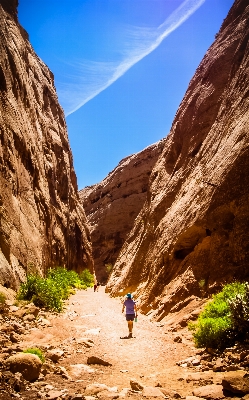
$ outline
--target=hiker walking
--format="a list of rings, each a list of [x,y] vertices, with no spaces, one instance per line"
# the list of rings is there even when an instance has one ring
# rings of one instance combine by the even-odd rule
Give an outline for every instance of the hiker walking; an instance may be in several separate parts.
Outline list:
[[[123,304],[122,313],[123,313],[126,307],[126,319],[128,323],[128,327],[129,333],[128,337],[131,338],[132,336],[133,322],[136,317],[137,319],[137,310],[136,303],[133,299],[132,301],[132,295],[133,294],[129,293],[126,295],[126,299]]]

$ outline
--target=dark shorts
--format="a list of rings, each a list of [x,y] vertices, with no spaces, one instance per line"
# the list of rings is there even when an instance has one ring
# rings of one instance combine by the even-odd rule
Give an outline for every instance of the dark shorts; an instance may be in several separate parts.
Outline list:
[[[126,320],[129,321],[133,321],[135,317],[135,314],[126,314]]]

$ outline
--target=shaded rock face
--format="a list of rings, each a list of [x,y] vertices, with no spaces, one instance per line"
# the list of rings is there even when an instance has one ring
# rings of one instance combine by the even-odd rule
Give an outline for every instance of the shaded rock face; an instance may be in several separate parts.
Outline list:
[[[113,295],[119,294],[121,290],[134,291],[139,298],[144,312],[154,313],[160,321],[170,312],[177,311],[189,303],[191,295],[202,297],[219,289],[221,285],[234,279],[248,279],[249,275],[249,137],[248,126],[249,122],[248,79],[249,60],[248,47],[248,18],[249,8],[247,0],[236,0],[219,32],[214,43],[205,55],[190,84],[176,115],[169,135],[166,139],[163,151],[151,174],[146,202],[135,222],[134,226],[120,252],[107,288]]]
[[[114,265],[120,250],[128,234],[132,228],[134,221],[141,209],[146,199],[146,196],[150,173],[163,149],[163,140],[138,153],[121,160],[117,167],[100,183],[83,189],[79,193],[79,195],[85,210],[91,233],[93,249],[94,266],[97,278],[100,282],[105,282],[108,276],[105,265],[108,264]]]
[[[0,30],[1,34],[0,49],[0,208],[0,284],[16,289],[27,271],[35,270],[44,273],[46,268],[58,265],[79,271],[87,267],[92,268],[91,248],[85,215],[78,198],[76,177],[72,164],[72,157],[67,135],[64,114],[58,103],[53,81],[53,75],[47,67],[36,55],[27,39],[27,32],[17,23],[16,10],[16,1],[6,1],[0,0]]]

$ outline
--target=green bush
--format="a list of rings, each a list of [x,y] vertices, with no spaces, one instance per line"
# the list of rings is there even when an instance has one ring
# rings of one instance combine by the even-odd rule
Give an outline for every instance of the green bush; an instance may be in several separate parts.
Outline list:
[[[26,283],[22,284],[18,293],[17,298],[19,300],[25,300],[32,301],[37,307],[42,307],[60,312],[63,305],[62,300],[64,293],[64,288],[62,288],[52,279],[44,279],[36,275],[28,275]]]
[[[238,336],[240,340],[244,340],[246,336],[247,335],[245,334],[249,332],[249,284],[245,282],[245,289],[244,293],[240,293],[235,296],[232,300],[229,300],[229,305],[231,313],[231,318],[233,326],[233,329],[236,331]]]
[[[42,364],[45,360],[45,358],[42,351],[38,348],[29,348],[23,351],[23,353],[26,353],[33,354],[37,355],[42,362]]]
[[[94,278],[93,273],[92,275],[88,269],[86,269],[82,271],[79,276],[80,278],[81,284],[86,287],[92,287],[94,284]]]
[[[221,292],[213,296],[213,300],[208,303],[200,314],[196,323],[189,323],[189,329],[194,330],[194,340],[197,347],[217,348],[221,349],[234,344],[236,340],[238,340],[247,333],[244,327],[241,333],[241,319],[243,319],[245,323],[244,325],[248,327],[248,319],[246,324],[245,320],[249,315],[249,288],[247,291],[248,284],[236,282],[231,284],[226,285]],[[238,309],[241,309],[240,316],[240,320],[238,320]]]
[[[5,304],[6,296],[2,293],[0,291],[0,304],[3,305]]]
[[[47,274],[47,278],[42,278],[36,275],[28,275],[26,283],[22,284],[18,293],[17,298],[19,300],[25,300],[32,301],[36,306],[60,312],[63,308],[63,300],[67,299],[73,292],[71,288],[85,289],[91,285],[93,280],[93,275],[87,270],[82,272],[84,280],[74,271],[69,271],[61,267],[50,269]]]

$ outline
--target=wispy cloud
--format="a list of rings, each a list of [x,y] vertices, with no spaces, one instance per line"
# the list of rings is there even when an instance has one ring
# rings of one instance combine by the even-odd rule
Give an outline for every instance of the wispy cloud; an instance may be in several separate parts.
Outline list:
[[[126,32],[126,41],[123,45],[122,52],[122,59],[115,62],[95,62],[91,61],[67,63],[67,70],[71,72],[63,77],[63,82],[57,84],[59,98],[67,116],[73,113],[108,87],[127,72],[130,68],[149,54],[156,49],[165,38],[187,20],[206,0],[185,0],[158,28],[147,28],[133,27]]]

